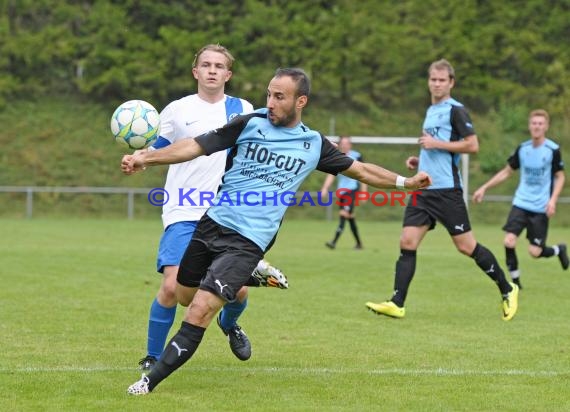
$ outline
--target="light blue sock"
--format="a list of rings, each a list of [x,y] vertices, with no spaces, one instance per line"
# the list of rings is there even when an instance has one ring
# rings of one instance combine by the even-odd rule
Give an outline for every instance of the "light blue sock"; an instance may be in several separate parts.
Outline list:
[[[222,328],[226,331],[236,325],[238,319],[243,312],[247,306],[247,298],[242,302],[236,301],[232,303],[225,304],[221,312],[220,321]]]
[[[175,318],[176,312],[176,306],[170,308],[162,306],[155,298],[151,305],[148,326],[147,349],[148,355],[158,359],[162,352],[169,332]]]

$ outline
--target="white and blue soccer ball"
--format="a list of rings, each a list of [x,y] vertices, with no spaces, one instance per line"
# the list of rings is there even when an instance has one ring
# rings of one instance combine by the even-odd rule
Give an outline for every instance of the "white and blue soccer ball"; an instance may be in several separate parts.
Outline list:
[[[145,148],[151,145],[157,138],[159,134],[160,124],[159,112],[148,102],[141,100],[131,100],[121,104],[113,113],[110,124],[111,130],[116,142],[126,147],[137,150]]]

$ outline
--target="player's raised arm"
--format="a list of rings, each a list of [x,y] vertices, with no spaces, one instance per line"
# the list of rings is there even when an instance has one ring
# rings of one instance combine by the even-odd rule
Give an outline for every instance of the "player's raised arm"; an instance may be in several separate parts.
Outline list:
[[[379,188],[418,189],[424,189],[431,185],[431,178],[426,172],[418,172],[415,176],[406,178],[398,175],[395,173],[374,164],[354,161],[352,165],[341,174],[343,174],[367,184]]]
[[[498,172],[490,179],[475,191],[471,199],[476,203],[482,202],[485,195],[486,190],[496,186],[506,180],[513,174],[514,170],[508,165],[507,165]]]
[[[164,148],[145,152],[134,155],[125,155],[122,160],[121,167],[124,174],[132,174],[143,169],[147,166],[170,164],[180,163],[186,161],[188,161],[205,154],[204,149],[192,138],[188,138],[176,142]]]

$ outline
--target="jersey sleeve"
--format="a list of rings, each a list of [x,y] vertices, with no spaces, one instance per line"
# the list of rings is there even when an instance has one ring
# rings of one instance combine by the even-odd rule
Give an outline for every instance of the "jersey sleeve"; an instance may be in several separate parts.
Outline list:
[[[253,112],[254,110],[254,109],[253,105],[249,102],[243,99],[241,99],[242,101],[242,105],[243,109],[242,114],[248,114]]]
[[[195,138],[196,142],[203,148],[207,155],[223,150],[227,149],[235,145],[242,132],[251,116],[252,115],[240,115],[222,127],[205,133]]]
[[[175,142],[174,141],[175,135],[174,118],[175,108],[175,104],[176,103],[172,102],[165,107],[161,112],[159,116],[160,118],[160,138],[164,139],[171,143]]]
[[[322,135],[321,136],[322,142],[320,158],[318,163],[316,169],[323,172],[335,175],[344,171],[350,167],[353,163],[354,159],[338,151],[332,143]]]
[[[554,174],[558,172],[559,171],[564,170],[564,163],[561,156],[561,153],[560,149],[556,149],[553,151],[552,166],[552,173]]]
[[[452,128],[460,138],[462,138],[476,134],[469,114],[465,107],[461,106],[453,106],[451,113],[451,124]]]
[[[519,157],[520,145],[519,145],[512,155],[508,158],[507,162],[512,169],[516,170],[520,168],[520,162]]]

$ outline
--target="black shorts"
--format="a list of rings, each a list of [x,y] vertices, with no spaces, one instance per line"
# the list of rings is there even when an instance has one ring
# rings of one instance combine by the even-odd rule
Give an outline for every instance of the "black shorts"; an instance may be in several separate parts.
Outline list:
[[[257,265],[264,255],[263,251],[252,241],[231,229],[220,225],[205,214],[198,224],[191,241],[187,248],[181,261],[177,277],[178,284],[189,287],[196,287],[214,293],[229,302],[235,301],[236,295],[240,288],[246,284]]]
[[[339,189],[342,191],[342,195],[343,197],[338,199],[339,205],[340,210],[343,210],[351,214],[352,214],[355,206],[355,199],[357,191],[358,190]]]
[[[428,226],[431,231],[435,226],[437,221],[444,225],[451,236],[459,235],[471,231],[470,223],[465,203],[463,197],[463,191],[459,189],[435,189],[431,190],[422,190],[415,196],[410,196],[405,211],[403,226]]]
[[[526,236],[530,244],[542,247],[546,246],[546,241],[547,237],[549,220],[545,213],[538,213],[532,212],[513,206],[510,212],[506,222],[502,229],[506,232],[515,234],[518,237],[525,228],[526,230]]]

